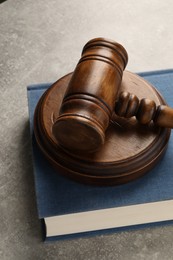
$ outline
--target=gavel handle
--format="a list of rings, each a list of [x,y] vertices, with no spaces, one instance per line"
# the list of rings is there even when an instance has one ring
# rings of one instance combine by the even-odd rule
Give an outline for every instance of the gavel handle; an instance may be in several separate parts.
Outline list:
[[[151,121],[153,120],[155,124],[162,127],[169,128],[173,128],[173,108],[171,108],[165,105],[162,105],[156,106],[156,103],[152,100],[150,100],[146,98],[139,100],[139,98],[135,95],[128,92],[121,92],[118,99],[115,104],[115,112],[118,116],[128,118],[135,116],[140,123],[143,124],[147,124]]]

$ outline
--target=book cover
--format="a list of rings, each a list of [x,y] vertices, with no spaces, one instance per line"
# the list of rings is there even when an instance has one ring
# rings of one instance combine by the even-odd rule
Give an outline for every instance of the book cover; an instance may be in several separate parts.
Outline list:
[[[30,122],[30,126],[32,137],[33,156],[34,172],[36,195],[38,211],[38,217],[46,222],[46,241],[57,240],[59,237],[82,236],[89,233],[90,235],[98,232],[106,232],[113,229],[124,228],[128,226],[132,226],[155,223],[159,223],[162,221],[169,221],[173,219],[173,154],[173,137],[171,136],[166,154],[153,170],[141,178],[127,184],[111,187],[100,187],[77,183],[62,176],[55,171],[42,154],[37,146],[33,132],[33,118],[35,107],[39,99],[44,92],[51,84],[48,83],[44,84],[38,84],[32,85],[27,87]],[[168,105],[173,107],[173,70],[159,71],[142,73],[138,73],[158,89],[166,101]]]

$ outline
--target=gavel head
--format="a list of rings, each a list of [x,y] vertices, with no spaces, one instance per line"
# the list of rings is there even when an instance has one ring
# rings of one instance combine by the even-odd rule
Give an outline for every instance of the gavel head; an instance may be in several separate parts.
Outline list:
[[[116,99],[122,78],[123,70],[125,69],[128,59],[127,53],[123,46],[118,43],[102,38],[97,38],[88,42],[83,49],[81,58],[78,63],[70,81],[62,103],[59,115],[54,124],[52,130],[55,137],[63,148],[71,151],[92,152],[98,149],[104,142],[105,136],[105,132],[109,124],[114,108]]]

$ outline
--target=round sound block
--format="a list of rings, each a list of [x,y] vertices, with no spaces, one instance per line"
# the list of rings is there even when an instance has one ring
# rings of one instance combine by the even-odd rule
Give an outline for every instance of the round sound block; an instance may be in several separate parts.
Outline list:
[[[35,137],[40,148],[46,157],[55,168],[61,173],[75,180],[86,183],[101,185],[113,185],[126,183],[141,176],[154,167],[164,153],[170,136],[170,130],[168,129],[158,127],[151,123],[148,125],[140,125],[135,117],[128,119],[120,118],[114,114],[110,122],[109,128],[107,130],[105,144],[96,152],[88,154],[84,153],[71,153],[61,147],[55,138],[52,133],[52,127],[59,113],[60,106],[72,74],[68,74],[52,85],[42,96],[35,110],[34,127]],[[130,72],[124,71],[123,78],[120,91],[127,91],[137,95],[139,99],[148,98],[155,101],[156,105],[165,104],[165,102],[157,90],[142,78]],[[66,137],[70,139],[70,131]],[[71,131],[78,131],[78,129],[72,129]]]

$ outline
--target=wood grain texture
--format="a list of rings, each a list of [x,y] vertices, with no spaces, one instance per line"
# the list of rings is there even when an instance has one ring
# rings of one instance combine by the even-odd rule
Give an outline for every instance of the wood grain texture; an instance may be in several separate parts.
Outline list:
[[[118,117],[114,112],[105,136],[105,143],[101,146],[99,150],[93,153],[71,152],[62,148],[60,144],[52,133],[52,129],[55,121],[59,116],[59,112],[63,98],[71,78],[73,74],[69,74],[59,80],[43,95],[38,104],[35,113],[34,131],[37,142],[40,148],[46,157],[59,172],[72,179],[86,183],[101,185],[115,185],[125,183],[141,176],[150,170],[160,159],[166,149],[170,134],[170,130],[165,128],[161,128],[155,125],[152,121],[147,125],[142,125],[137,121],[135,117],[127,118]],[[141,100],[146,97],[155,102],[156,106],[165,105],[163,98],[160,95],[150,84],[140,77],[132,73],[124,71],[121,86],[121,91],[126,92],[133,93]],[[71,139],[71,131],[69,129],[68,138]],[[75,129],[76,133],[79,130]]]
[[[104,38],[97,38],[88,42],[84,47],[82,52],[82,56],[77,65],[64,96],[58,117],[55,122],[52,130],[55,137],[62,146],[68,150],[92,152],[98,149],[104,143],[105,137],[105,132],[109,124],[110,119],[114,110],[115,102],[120,87],[123,71],[127,63],[128,56],[124,47],[117,43]],[[67,138],[70,132],[70,139]]]

